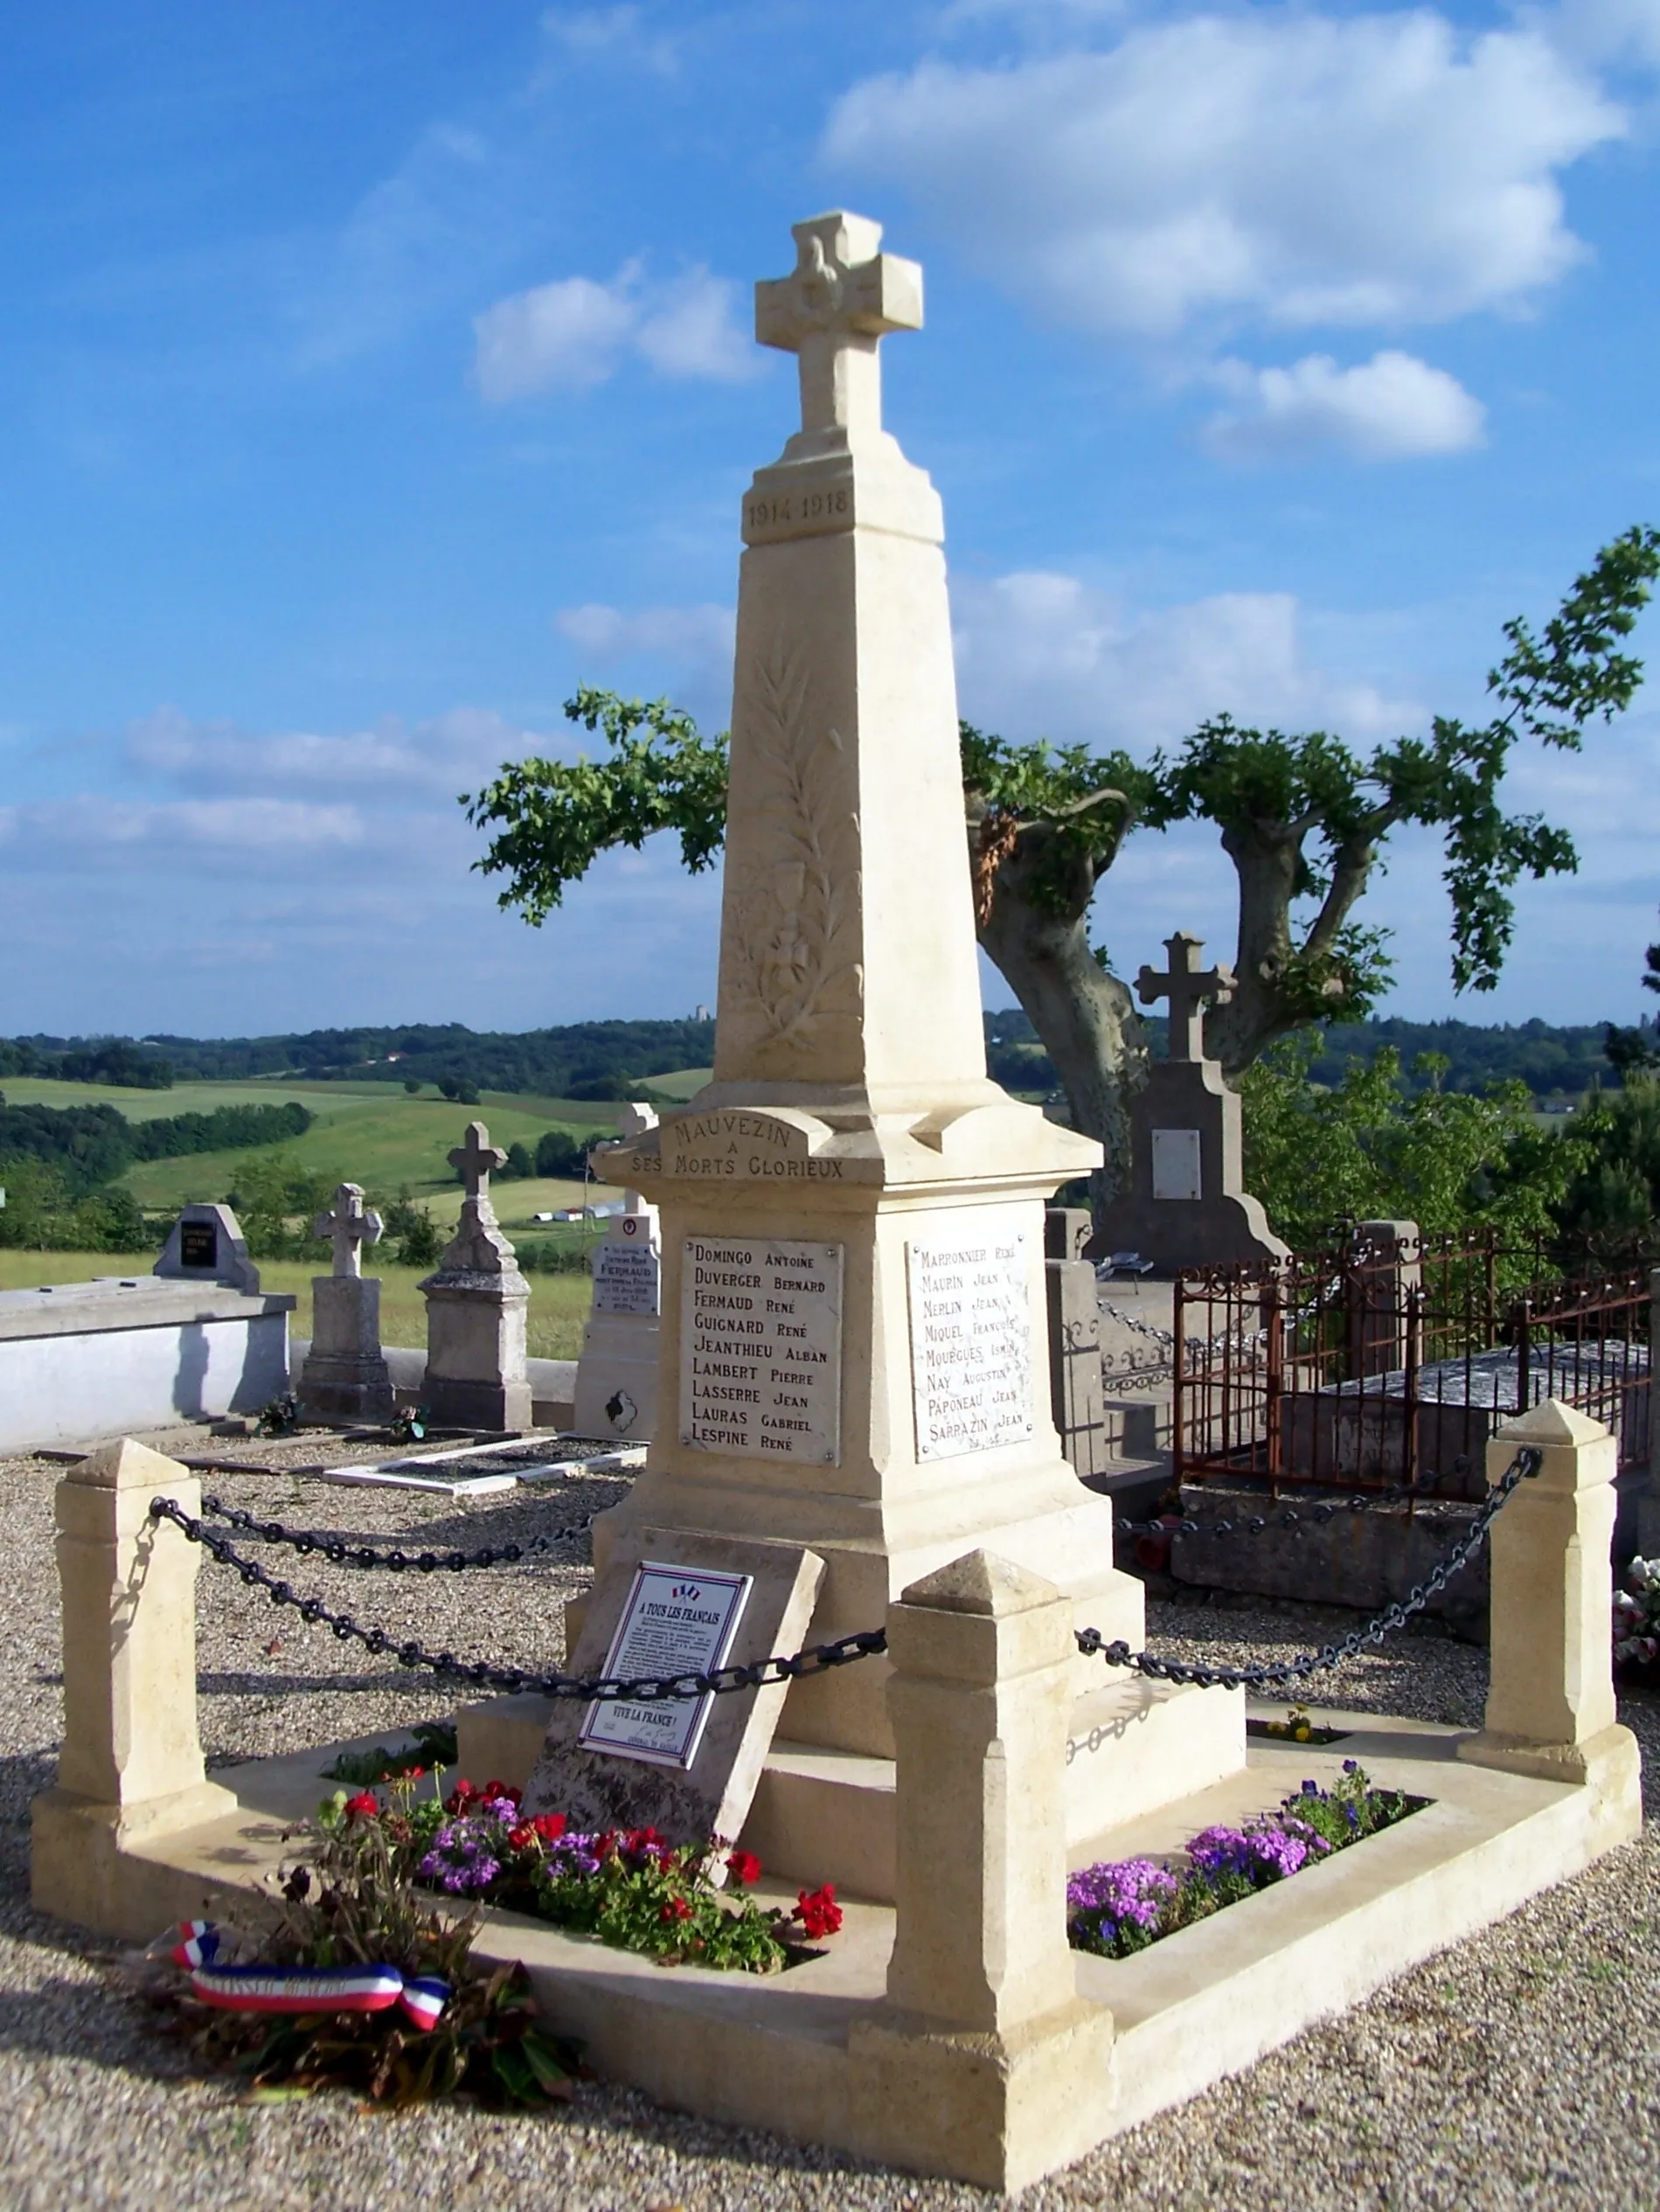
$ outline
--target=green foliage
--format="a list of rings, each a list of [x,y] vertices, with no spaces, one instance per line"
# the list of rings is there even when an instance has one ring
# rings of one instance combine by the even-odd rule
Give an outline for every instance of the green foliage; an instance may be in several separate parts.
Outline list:
[[[111,1181],[135,1163],[280,1142],[304,1134],[314,1117],[301,1103],[226,1106],[214,1110],[131,1121],[111,1104],[59,1109],[40,1104],[8,1105],[0,1097],[0,1161],[10,1165],[25,1158],[49,1164],[59,1172],[69,1193],[81,1195]]]
[[[586,1177],[587,1151],[592,1144],[602,1141],[602,1131],[581,1137],[563,1130],[549,1129],[538,1139],[534,1157],[534,1174],[540,1179],[583,1180]]]
[[[638,851],[650,835],[665,828],[679,831],[683,864],[693,873],[710,866],[724,839],[728,757],[727,737],[704,740],[691,718],[662,700],[647,704],[585,686],[564,707],[567,719],[604,736],[609,757],[596,764],[582,755],[572,765],[534,757],[504,766],[497,778],[477,795],[463,794],[461,802],[474,825],[504,824],[474,866],[485,874],[505,873],[509,883],[497,900],[503,908],[516,908],[536,927],[561,902],[566,887],[582,879],[599,853],[620,845]]]
[[[226,1200],[236,1212],[251,1254],[257,1259],[305,1258],[322,1256],[329,1248],[311,1234],[312,1223],[317,1214],[328,1209],[333,1191],[329,1178],[308,1171],[291,1153],[277,1152],[250,1160],[239,1168],[236,1186]]]
[[[477,1084],[469,1078],[448,1075],[440,1079],[439,1087],[441,1096],[450,1102],[470,1105],[476,1105],[481,1099]]]
[[[383,1213],[383,1240],[389,1249],[389,1256],[409,1267],[431,1267],[437,1263],[446,1242],[427,1207],[414,1205],[408,1185],[403,1185],[396,1200],[385,1207]]]
[[[175,1074],[171,1062],[126,1039],[108,1039],[89,1042],[38,1038],[0,1040],[0,1076],[35,1076],[124,1088],[162,1089],[172,1087]]]
[[[1016,827],[1041,828],[1024,889],[1031,904],[1054,917],[1073,912],[1082,886],[1090,891],[1138,818],[1156,818],[1160,803],[1157,762],[1149,769],[1140,768],[1122,750],[1095,756],[1082,744],[1056,747],[1045,741],[1013,744],[962,721],[959,726],[962,782],[969,815],[979,821],[978,840],[983,862],[990,865],[1003,838]]]
[[[423,1087],[419,1077],[410,1076],[404,1079],[403,1087],[406,1094],[413,1096],[420,1094]]]
[[[329,1769],[323,1770],[324,1778],[361,1788],[395,1778],[423,1773],[430,1769],[453,1767],[457,1756],[457,1736],[454,1722],[418,1722],[411,1732],[413,1742],[402,1749],[379,1744],[358,1753],[342,1753]]]
[[[1660,1080],[1633,1071],[1621,1092],[1594,1094],[1587,1107],[1563,1132],[1562,1145],[1570,1170],[1557,1215],[1569,1256],[1580,1263],[1611,1269],[1637,1264],[1660,1252]]]
[[[521,1140],[515,1140],[507,1148],[507,1158],[504,1166],[500,1172],[504,1179],[531,1179],[536,1173],[534,1158],[528,1146]]]
[[[1263,1202],[1274,1228],[1295,1251],[1320,1249],[1343,1219],[1413,1219],[1429,1235],[1452,1234],[1488,1225],[1519,1245],[1554,1231],[1553,1207],[1564,1190],[1570,1164],[1559,1139],[1536,1127],[1530,1093],[1519,1083],[1497,1084],[1483,1097],[1449,1092],[1439,1086],[1446,1066],[1424,1054],[1418,1065],[1429,1087],[1413,1096],[1402,1078],[1399,1055],[1386,1047],[1368,1065],[1352,1061],[1334,1090],[1320,1090],[1307,1080],[1318,1041],[1307,1036],[1283,1040],[1247,1073],[1242,1082],[1246,1186]]]

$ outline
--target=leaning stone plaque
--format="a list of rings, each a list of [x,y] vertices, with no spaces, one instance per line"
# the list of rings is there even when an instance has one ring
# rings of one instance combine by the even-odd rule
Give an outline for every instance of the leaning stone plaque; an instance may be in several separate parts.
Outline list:
[[[839,1458],[843,1246],[809,1241],[693,1235],[685,1238],[682,1281],[680,1431],[684,1445],[712,1451],[803,1458],[833,1465]]]
[[[644,1561],[636,1568],[623,1613],[601,1670],[608,1677],[626,1679],[716,1672],[724,1666],[754,1582],[752,1576]],[[692,1763],[715,1694],[712,1692],[698,1698],[640,1701],[620,1698],[597,1700],[587,1708],[577,1740],[582,1747],[684,1770]]]
[[[788,1685],[774,1682],[759,1688],[674,1701],[559,1701],[524,1797],[527,1812],[561,1812],[576,1832],[652,1826],[674,1843],[740,1836],[780,1716]],[[799,1650],[806,1638],[824,1569],[821,1556],[797,1546],[718,1538],[648,1527],[628,1538],[600,1574],[567,1672],[582,1676],[661,1676],[748,1665]],[[681,1617],[645,1610],[664,1603]],[[675,1598],[677,1588],[699,1596]]]
[[[989,1229],[977,1235],[909,1241],[906,1247],[917,1455],[921,1461],[942,1458],[1021,1442],[1033,1435],[1031,1363],[1032,1328],[1024,1232]]]
[[[1158,1200],[1194,1201],[1202,1197],[1201,1133],[1198,1129],[1155,1128],[1151,1132],[1152,1196]]]

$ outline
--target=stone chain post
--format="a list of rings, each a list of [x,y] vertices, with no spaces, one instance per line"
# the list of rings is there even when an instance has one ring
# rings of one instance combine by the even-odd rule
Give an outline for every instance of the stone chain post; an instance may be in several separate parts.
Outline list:
[[[1489,1688],[1483,1733],[1459,1744],[1460,1756],[1472,1763],[1566,1783],[1588,1783],[1636,1803],[1639,1773],[1636,1739],[1617,1722],[1612,1675],[1610,1555],[1615,1513],[1615,1440],[1601,1424],[1553,1399],[1500,1426],[1486,1447],[1488,1481],[1497,1480],[1522,1445],[1542,1452],[1540,1471],[1522,1483],[1492,1524]]]
[[[1012,2191],[1087,2149],[1114,2042],[1111,2013],[1078,2000],[1066,1930],[1065,1756],[1075,1659],[1072,1603],[1047,1582],[994,1555],[976,1551],[912,1585],[889,1610],[889,1701],[896,1747],[897,1874],[894,1943],[884,2007],[854,2025],[849,2048],[855,2125],[870,2153],[909,2170],[955,2177]]]
[[[37,1797],[32,1806],[31,1895],[36,1908],[87,1925],[136,1937],[156,1934],[166,1909],[145,1904],[142,1870],[122,1856],[128,1848],[236,1811],[234,1796],[205,1780],[197,1721],[195,1588],[200,1555],[177,1527],[150,1522],[149,1506],[156,1494],[170,1496],[189,1513],[199,1513],[199,1483],[176,1462],[125,1438],[77,1463],[56,1487],[57,1552],[62,1596],[64,1724],[58,1784]]]

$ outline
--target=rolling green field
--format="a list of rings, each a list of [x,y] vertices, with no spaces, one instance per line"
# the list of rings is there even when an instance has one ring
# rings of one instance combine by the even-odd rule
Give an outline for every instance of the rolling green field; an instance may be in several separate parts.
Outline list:
[[[133,1121],[226,1105],[300,1102],[316,1116],[307,1134],[279,1148],[309,1171],[334,1182],[351,1179],[378,1193],[393,1196],[403,1185],[441,1221],[455,1219],[462,1194],[446,1158],[474,1118],[485,1119],[493,1141],[504,1147],[521,1140],[531,1148],[550,1126],[594,1139],[615,1134],[615,1106],[486,1092],[476,1107],[453,1103],[429,1092],[412,1097],[392,1084],[311,1082],[279,1078],[240,1082],[192,1082],[155,1092],[17,1077],[0,1085],[7,1103],[63,1108],[108,1103]],[[223,1199],[248,1158],[265,1156],[271,1148],[256,1148],[138,1163],[121,1179],[145,1207],[172,1207],[191,1200]],[[528,1226],[531,1214],[581,1202],[581,1186],[562,1181],[498,1181],[494,1194],[504,1225]]]
[[[529,1352],[531,1357],[567,1359],[577,1357],[592,1288],[587,1276],[532,1276],[528,1321]],[[101,1276],[142,1276],[151,1272],[155,1253],[131,1256],[0,1249],[0,1290],[88,1280]],[[416,1287],[423,1271],[393,1265],[376,1266],[372,1260],[365,1270],[381,1278],[381,1334],[387,1345],[420,1347],[426,1342],[425,1303]],[[316,1269],[302,1262],[260,1262],[262,1289],[297,1294],[300,1302],[290,1321],[294,1335],[309,1338],[311,1332],[310,1282]]]

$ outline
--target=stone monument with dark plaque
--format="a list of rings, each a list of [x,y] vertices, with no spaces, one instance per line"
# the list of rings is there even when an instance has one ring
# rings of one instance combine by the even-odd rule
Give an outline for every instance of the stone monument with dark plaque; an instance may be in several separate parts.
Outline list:
[[[1088,1249],[1091,1258],[1132,1249],[1151,1263],[1156,1276],[1169,1278],[1185,1268],[1284,1259],[1289,1249],[1272,1232],[1261,1203],[1243,1190],[1241,1102],[1203,1045],[1203,1016],[1206,1002],[1226,1003],[1232,996],[1234,977],[1225,965],[1201,970],[1202,940],[1180,932],[1167,940],[1168,966],[1163,972],[1144,965],[1137,977],[1136,991],[1143,1005],[1170,1000],[1168,1055],[1150,1067],[1147,1086],[1131,1101],[1129,1158],[1125,1184],[1102,1210]]]
[[[191,1203],[182,1208],[152,1272],[161,1278],[218,1283],[252,1294],[260,1292],[260,1276],[233,1210],[222,1203]]]
[[[561,1701],[554,1705],[545,1743],[524,1797],[525,1812],[559,1812],[575,1831],[654,1826],[670,1842],[738,1840],[782,1708],[787,1686],[774,1682],[758,1688],[669,1700]],[[801,1546],[696,1536],[644,1527],[614,1550],[597,1582],[566,1670],[580,1676],[630,1680],[708,1673],[794,1652],[804,1642],[823,1572],[823,1558]]]

